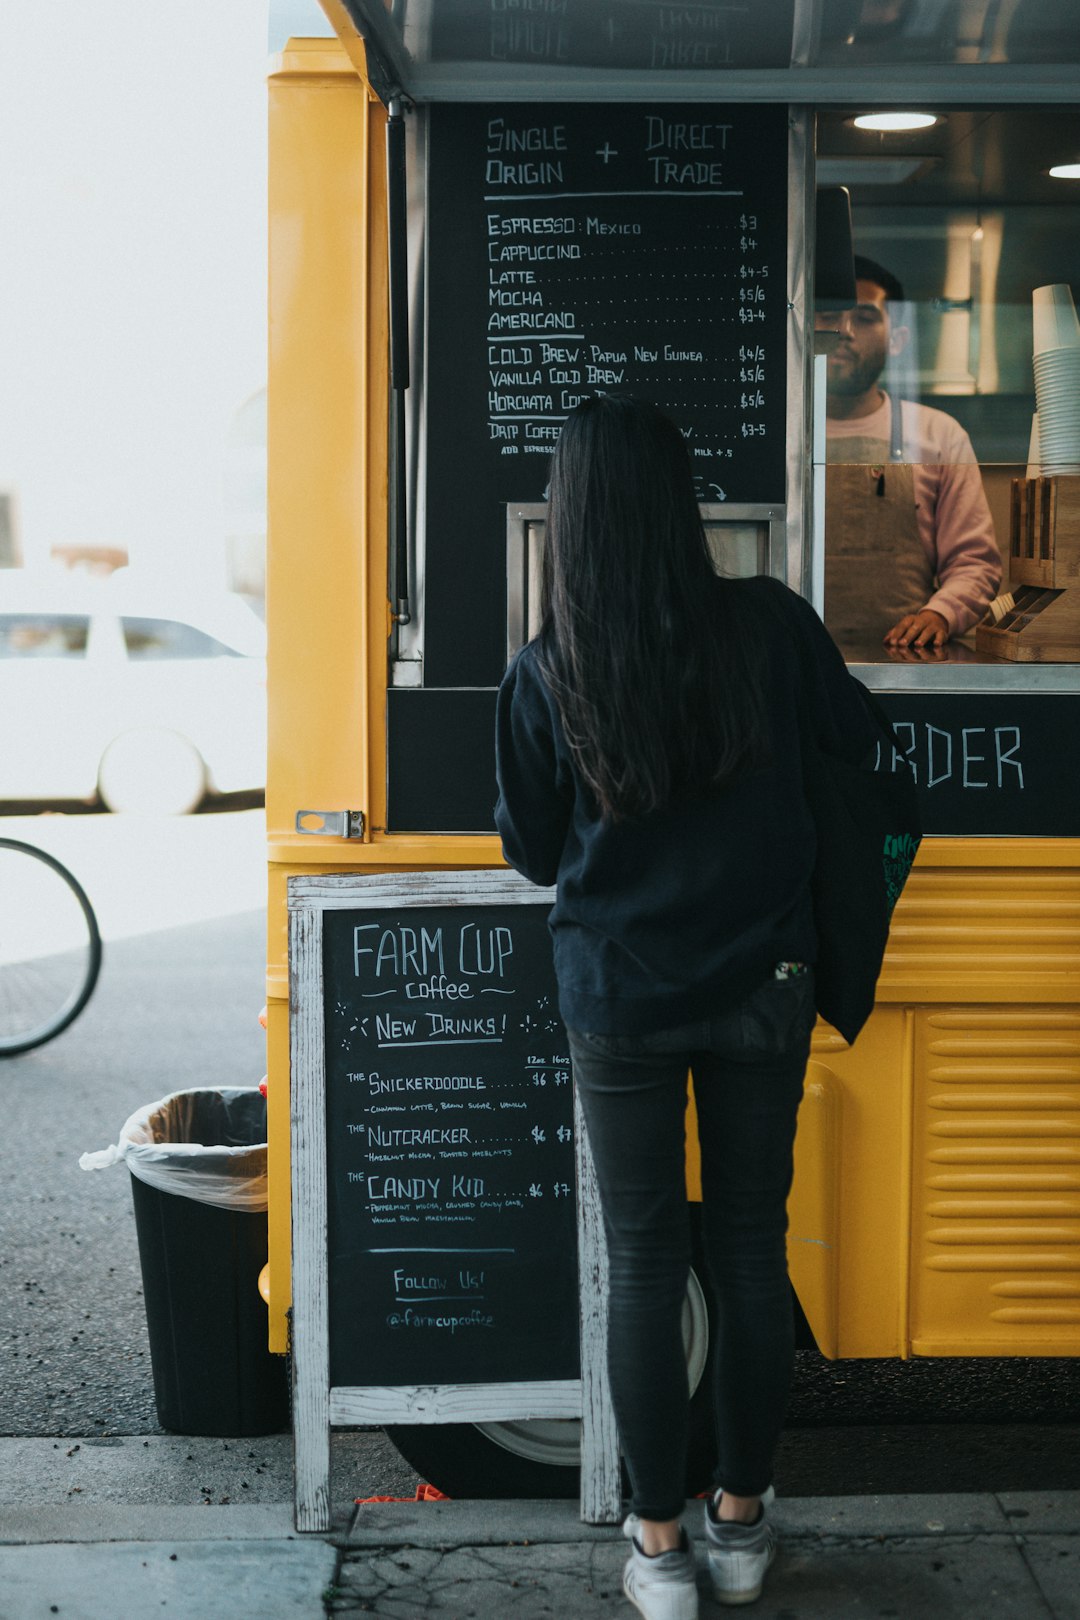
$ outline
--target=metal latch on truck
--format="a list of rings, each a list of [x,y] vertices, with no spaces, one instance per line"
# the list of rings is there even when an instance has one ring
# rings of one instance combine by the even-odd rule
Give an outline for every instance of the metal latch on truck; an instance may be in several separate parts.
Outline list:
[[[328,837],[342,837],[348,839],[362,839],[365,831],[365,813],[360,810],[323,811],[319,810],[298,810],[295,815],[295,831],[300,834]]]

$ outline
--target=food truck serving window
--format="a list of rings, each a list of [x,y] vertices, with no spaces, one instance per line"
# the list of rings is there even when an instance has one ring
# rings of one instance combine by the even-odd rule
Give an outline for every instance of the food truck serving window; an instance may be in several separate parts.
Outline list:
[[[1068,582],[1077,574],[1074,503],[1080,488],[1080,334],[1068,282],[1075,269],[1076,205],[1069,185],[1048,173],[1074,136],[1073,109],[951,109],[922,131],[883,134],[857,128],[854,109],[821,114],[817,139],[817,177],[851,187],[858,298],[852,310],[819,314],[817,482],[824,486],[824,556],[815,558],[817,591],[828,625],[853,662],[1064,664],[1080,660],[1080,605]],[[915,640],[895,628],[911,617],[922,620]]]
[[[423,104],[409,117],[414,356],[410,448],[410,617],[392,637],[387,708],[388,830],[441,832],[490,830],[493,698],[506,660],[537,627],[545,497],[551,453],[568,410],[591,392],[617,390],[648,397],[671,414],[684,432],[717,565],[734,575],[767,571],[809,594],[861,679],[886,694],[911,693],[896,721],[914,727],[939,807],[955,785],[959,808],[930,821],[931,831],[1051,831],[1048,794],[1023,786],[1007,739],[1018,718],[999,709],[989,747],[993,782],[979,776],[985,716],[955,712],[955,696],[1008,695],[1009,702],[1080,692],[1080,377],[1080,326],[1070,305],[1072,191],[1048,172],[1069,145],[1070,109],[945,109],[925,130],[884,135],[855,127],[856,107],[819,111],[814,152],[791,144],[798,119],[789,107],[744,102],[497,101]],[[822,311],[808,403],[800,350],[812,247],[791,200],[812,193],[816,183],[850,189],[858,279],[852,309]],[[804,529],[798,477],[807,469],[814,525]],[[458,750],[436,769],[442,739],[454,735]],[[950,765],[932,740],[950,737]]]

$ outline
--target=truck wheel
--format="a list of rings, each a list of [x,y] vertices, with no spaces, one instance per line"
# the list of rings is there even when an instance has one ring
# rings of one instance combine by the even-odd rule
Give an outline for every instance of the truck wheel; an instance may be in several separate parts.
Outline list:
[[[573,1419],[465,1424],[397,1425],[386,1428],[389,1439],[421,1478],[452,1498],[576,1498],[579,1493],[580,1453],[580,1421]],[[702,1262],[697,1205],[691,1205],[693,1248],[691,1269],[681,1322],[691,1391],[686,1492],[691,1497],[708,1489],[716,1456],[708,1364],[715,1307]]]

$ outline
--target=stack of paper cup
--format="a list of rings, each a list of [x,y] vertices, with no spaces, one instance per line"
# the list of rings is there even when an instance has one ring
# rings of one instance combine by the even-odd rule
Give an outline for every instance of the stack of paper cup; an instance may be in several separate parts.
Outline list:
[[[1080,474],[1080,325],[1069,285],[1056,284],[1035,289],[1033,293],[1033,357],[1039,430],[1039,459],[1042,474]]]

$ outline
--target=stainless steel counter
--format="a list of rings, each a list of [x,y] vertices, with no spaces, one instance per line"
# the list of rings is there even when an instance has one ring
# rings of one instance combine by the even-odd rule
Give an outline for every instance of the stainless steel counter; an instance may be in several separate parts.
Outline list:
[[[840,644],[851,672],[871,690],[888,691],[1018,693],[1036,692],[1055,693],[1080,692],[1080,663],[1066,664],[1015,662],[980,653],[962,640],[928,654],[886,649],[881,643]]]

